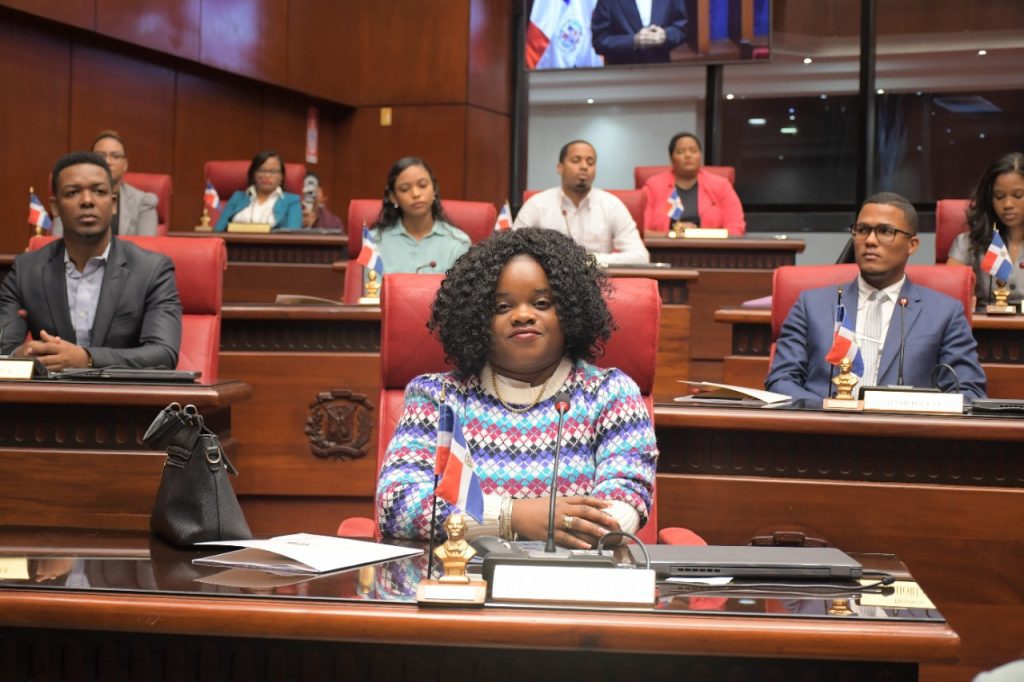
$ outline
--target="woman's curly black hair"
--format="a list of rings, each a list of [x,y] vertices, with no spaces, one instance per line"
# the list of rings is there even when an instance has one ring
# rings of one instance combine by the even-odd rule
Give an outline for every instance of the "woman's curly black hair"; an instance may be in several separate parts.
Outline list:
[[[616,327],[604,297],[611,285],[594,258],[568,236],[547,228],[524,228],[499,232],[473,247],[454,264],[442,282],[434,302],[428,327],[440,338],[448,360],[453,363],[460,378],[478,375],[489,359],[492,342],[492,324],[495,312],[495,292],[500,275],[506,264],[518,254],[528,255],[539,263],[547,275],[560,325],[565,338],[564,355],[574,361],[581,359],[591,361],[603,353],[603,345]]]
[[[1005,155],[988,167],[974,190],[967,213],[969,228],[970,254],[972,261],[977,260],[987,249],[993,238],[993,226],[999,231],[1004,244],[1008,242],[1009,236],[1005,227],[993,205],[992,193],[996,179],[1005,173],[1015,172],[1024,176],[1024,154],[1014,152]]]

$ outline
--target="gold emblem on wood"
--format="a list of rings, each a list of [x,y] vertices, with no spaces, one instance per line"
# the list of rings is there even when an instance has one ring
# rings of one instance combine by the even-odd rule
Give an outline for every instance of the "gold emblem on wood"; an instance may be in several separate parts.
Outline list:
[[[357,459],[367,455],[367,447],[371,438],[371,414],[373,407],[364,395],[355,394],[345,389],[333,389],[318,394],[316,399],[310,405],[310,414],[307,420],[304,432],[309,438],[312,452],[316,457],[327,459]]]

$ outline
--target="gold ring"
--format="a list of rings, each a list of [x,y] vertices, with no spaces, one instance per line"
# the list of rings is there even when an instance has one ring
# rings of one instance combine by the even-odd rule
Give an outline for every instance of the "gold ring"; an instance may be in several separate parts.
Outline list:
[[[563,515],[562,524],[563,529],[567,531],[571,531],[572,530],[575,517],[567,514]]]

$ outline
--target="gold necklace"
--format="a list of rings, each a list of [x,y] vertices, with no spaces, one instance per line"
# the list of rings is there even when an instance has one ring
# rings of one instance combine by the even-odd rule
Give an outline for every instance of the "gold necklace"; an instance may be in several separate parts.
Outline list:
[[[539,391],[531,404],[523,408],[515,407],[508,403],[501,397],[495,373],[492,368],[492,386],[496,396],[501,404],[510,411],[521,414],[529,411],[539,403],[545,391],[551,375],[547,378],[541,386]]]

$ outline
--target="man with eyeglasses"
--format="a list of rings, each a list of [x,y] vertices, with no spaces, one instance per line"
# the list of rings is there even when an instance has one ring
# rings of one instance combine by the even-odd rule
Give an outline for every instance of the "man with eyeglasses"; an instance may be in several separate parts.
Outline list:
[[[123,177],[128,169],[128,161],[123,141],[117,132],[112,130],[105,130],[98,134],[92,144],[91,150],[106,160],[113,179],[113,191],[116,198],[111,226],[113,235],[130,235],[153,236],[157,234],[158,217],[157,210],[158,198],[155,194],[141,190],[124,182]],[[55,236],[63,236],[63,225],[59,216],[56,216],[51,232]]]
[[[856,338],[864,363],[861,386],[898,384],[900,340],[899,308],[903,307],[904,385],[931,388],[933,368],[944,363],[953,369],[961,392],[969,398],[985,397],[986,379],[978,361],[976,344],[960,301],[912,282],[904,275],[908,259],[919,248],[917,211],[906,199],[896,193],[880,193],[868,198],[863,205],[851,230],[859,276],[842,287],[842,303],[847,315],[854,315]],[[831,365],[824,359],[834,341],[837,287],[829,286],[802,292],[782,327],[766,384],[767,389],[797,398],[820,399],[831,395]],[[955,384],[948,372],[939,382],[944,388]]]

